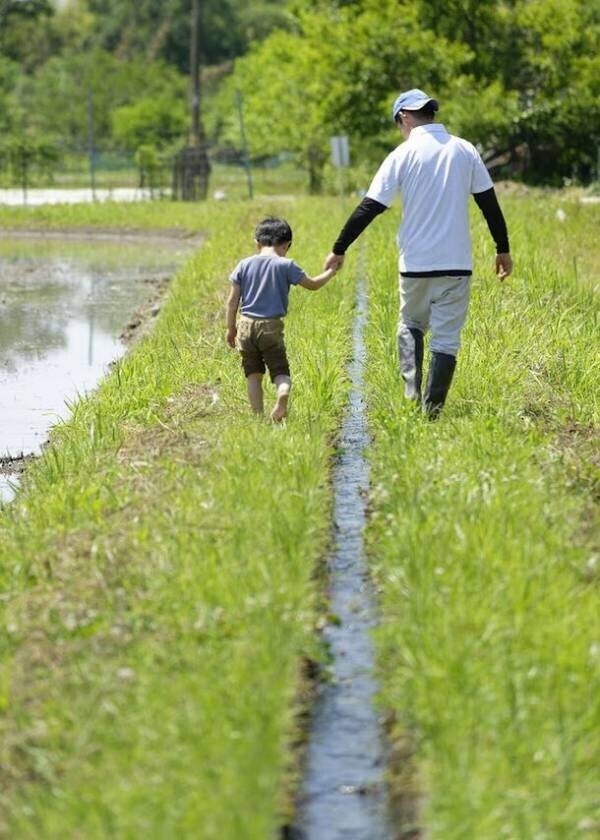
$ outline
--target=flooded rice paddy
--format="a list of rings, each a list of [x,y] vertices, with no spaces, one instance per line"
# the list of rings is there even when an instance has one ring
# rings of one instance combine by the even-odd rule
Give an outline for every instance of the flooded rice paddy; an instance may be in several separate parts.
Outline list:
[[[0,205],[11,206],[37,206],[49,204],[68,204],[91,203],[106,201],[122,201],[126,202],[150,200],[153,196],[150,190],[138,188],[97,188],[93,190],[89,188],[50,188],[44,189],[36,188],[24,190],[20,188],[12,188],[10,189],[0,189]]]
[[[0,236],[0,500],[11,499],[23,463],[20,457],[39,454],[52,424],[69,415],[69,402],[95,387],[110,362],[124,353],[125,345],[120,337],[127,322],[140,305],[156,294],[157,287],[179,267],[197,242],[176,237],[131,235],[121,237],[106,233],[93,238],[82,235],[25,235],[9,233]]]

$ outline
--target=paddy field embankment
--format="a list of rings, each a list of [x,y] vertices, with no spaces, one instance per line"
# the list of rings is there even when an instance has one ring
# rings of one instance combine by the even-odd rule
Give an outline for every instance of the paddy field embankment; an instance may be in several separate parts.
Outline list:
[[[180,208],[157,205],[135,207],[55,208],[6,216],[33,225],[181,226],[208,234],[207,241],[178,276],[154,329],[116,366],[92,396],[75,404],[70,421],[56,427],[41,458],[28,471],[16,500],[1,513],[0,542],[3,623],[8,632],[2,637],[2,736],[0,808],[2,831],[12,836],[107,835],[266,837],[285,821],[284,778],[294,771],[290,751],[302,659],[319,657],[314,629],[323,589],[315,574],[329,538],[330,493],[328,477],[334,437],[347,389],[346,364],[353,303],[351,272],[318,294],[298,290],[287,325],[295,376],[293,416],[285,428],[274,428],[249,416],[239,362],[223,343],[223,308],[229,271],[240,257],[251,251],[255,220],[276,207],[243,204]],[[296,261],[316,273],[338,225],[333,204],[299,204],[284,208],[294,228]]]
[[[1,211],[1,224],[24,226],[180,227],[206,234],[206,242],[178,275],[154,328],[119,362],[93,395],[75,404],[71,419],[55,428],[43,456],[28,469],[18,497],[0,513],[0,609],[7,632],[0,639],[0,833],[10,836],[171,836],[263,840],[288,820],[296,778],[298,688],[302,661],[325,659],[314,628],[324,620],[325,581],[319,570],[328,548],[331,516],[330,467],[346,397],[356,277],[353,261],[319,294],[296,291],[286,327],[295,376],[293,412],[282,429],[249,417],[238,362],[223,344],[222,310],[230,267],[250,250],[253,226],[261,214],[282,212],[294,227],[293,257],[310,272],[318,269],[344,216],[334,200],[303,200],[180,207],[166,204]],[[402,403],[395,365],[396,286],[392,212],[376,222],[367,235],[369,294],[366,389],[372,446],[368,536],[371,566],[380,596],[380,629],[375,634],[382,713],[387,711],[395,754],[392,770],[400,836],[486,840],[591,837],[600,824],[594,803],[597,790],[600,655],[598,535],[598,303],[597,208],[563,201],[565,221],[556,220],[560,198],[529,196],[504,200],[516,261],[515,276],[501,287],[491,274],[492,249],[481,219],[474,224],[477,265],[469,325],[451,397],[439,424],[424,423]]]
[[[423,826],[429,839],[468,840],[599,837],[598,785],[600,708],[600,446],[599,423],[600,369],[600,208],[562,201],[560,196],[504,200],[515,261],[515,275],[502,285],[491,275],[489,238],[479,219],[474,231],[476,259],[471,310],[450,401],[439,424],[420,423],[399,400],[392,337],[396,318],[396,264],[386,244],[393,231],[388,218],[370,236],[370,310],[367,385],[371,435],[371,516],[368,528],[372,570],[381,592],[381,623],[377,635],[382,706],[390,712],[397,806],[406,810],[405,833]]]

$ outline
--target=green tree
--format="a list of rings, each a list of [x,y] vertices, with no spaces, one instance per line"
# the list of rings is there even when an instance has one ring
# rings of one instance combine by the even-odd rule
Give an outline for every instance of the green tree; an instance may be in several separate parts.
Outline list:
[[[184,101],[165,95],[155,97],[147,97],[115,110],[112,116],[113,138],[125,148],[134,150],[141,146],[151,146],[157,149],[165,149],[184,135],[188,121]]]
[[[0,133],[5,135],[10,128],[12,122],[14,106],[12,94],[15,86],[18,75],[18,67],[15,63],[0,55]]]
[[[54,11],[48,0],[0,0],[0,27],[5,27],[11,16],[25,18],[34,18],[42,14],[50,14]]]
[[[159,183],[159,175],[161,168],[161,160],[156,147],[150,144],[142,144],[137,149],[135,155],[135,161],[138,168],[139,176],[139,186],[142,188],[148,187],[152,196]]]
[[[275,32],[243,58],[237,61],[232,84],[244,93],[251,153],[266,155],[286,150],[294,152],[308,171],[310,190],[315,191],[321,187],[324,165],[329,155],[329,136],[347,132],[361,154],[376,160],[396,136],[390,120],[391,100],[400,87],[412,87],[423,77],[436,86],[443,84],[464,62],[464,49],[421,29],[415,8],[398,17],[397,2],[368,0],[357,7],[343,7],[300,14],[296,32]],[[235,129],[231,123],[230,138]]]
[[[22,129],[5,137],[0,147],[0,165],[8,170],[13,180],[22,187],[25,198],[33,173],[51,179],[59,158],[57,146],[47,138],[36,136],[34,132]]]
[[[389,104],[399,89],[420,86],[441,99],[440,116],[450,129],[477,143],[487,161],[519,168],[529,180],[559,182],[566,177],[590,178],[600,142],[600,6],[580,0],[424,0],[333,2],[313,0],[310,11],[298,11],[293,31],[274,33],[237,62],[233,83],[244,92],[250,141],[254,155],[291,149],[308,166],[312,188],[318,187],[322,162],[327,155],[329,134],[349,133],[354,151],[363,159],[376,159],[397,136],[389,125]],[[231,125],[227,137],[235,136]]]
[[[172,68],[159,61],[149,64],[140,57],[129,60],[120,60],[103,50],[96,50],[56,57],[47,62],[43,69],[28,77],[21,77],[17,90],[20,100],[27,109],[40,131],[61,137],[69,148],[84,148],[88,143],[89,95],[92,94],[96,138],[99,143],[112,143],[113,120],[111,115],[122,106],[131,105],[141,100],[156,99],[161,102],[171,100],[175,110],[178,104],[186,101],[186,81]]]
[[[559,183],[565,178],[590,179],[600,146],[600,4],[595,0],[288,0],[203,0],[200,43],[207,84],[205,105],[209,136],[229,146],[240,145],[233,89],[242,90],[251,152],[256,157],[290,150],[307,169],[312,190],[318,190],[329,151],[329,135],[350,134],[353,156],[371,166],[399,138],[389,120],[389,105],[400,88],[423,87],[441,100],[440,117],[450,129],[477,143],[487,160],[512,166],[517,159],[525,177],[533,181]],[[70,148],[87,145],[89,95],[93,97],[97,142],[162,147],[177,132],[188,94],[190,3],[171,0],[72,0],[64,7],[47,0],[0,0],[0,129],[5,133],[24,123],[38,136],[55,136]],[[235,72],[213,99],[211,90],[237,56]],[[23,123],[20,109],[29,115]]]
[[[426,26],[436,33],[467,45],[471,56],[466,68],[467,75],[451,80],[444,93],[448,96],[448,112],[459,128],[480,143],[490,158],[503,153],[513,160],[519,156],[529,179],[560,183],[563,177],[574,175],[583,179],[589,178],[600,140],[599,97],[600,5],[581,0],[419,0],[419,14]]]
[[[515,16],[521,43],[520,63],[515,70],[513,84],[519,94],[522,110],[515,124],[512,142],[526,144],[528,155],[528,177],[537,181],[560,183],[561,179],[573,177],[587,181],[591,176],[600,143],[600,8],[597,3],[590,3],[579,0],[532,0],[516,5]]]
[[[460,75],[451,77],[440,91],[441,107],[440,118],[451,132],[463,136],[479,147],[486,162],[502,159],[510,160],[516,145],[514,138],[515,126],[521,113],[518,94],[514,91],[505,89],[501,81],[497,80],[489,82],[478,80],[472,75]]]
[[[96,16],[98,44],[122,57],[143,55],[150,59],[161,58],[186,73],[189,68],[190,17],[190,3],[173,0],[88,0],[88,8]],[[279,0],[203,0],[201,5],[200,42],[200,55],[202,64],[215,64],[232,58],[243,53],[254,39],[263,37],[275,27],[286,25],[288,18],[285,7]]]
[[[49,21],[54,11],[48,0],[0,0],[0,54],[17,62],[25,68],[29,68],[41,63],[48,58],[52,51],[54,45],[48,35],[50,30]]]

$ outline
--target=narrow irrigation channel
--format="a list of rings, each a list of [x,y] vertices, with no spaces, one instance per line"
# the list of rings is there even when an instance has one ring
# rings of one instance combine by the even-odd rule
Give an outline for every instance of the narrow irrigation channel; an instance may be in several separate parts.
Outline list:
[[[353,338],[353,360],[349,369],[352,385],[348,412],[342,428],[340,444],[342,454],[333,472],[335,545],[329,564],[330,608],[340,623],[329,624],[324,634],[332,659],[332,679],[321,686],[312,716],[306,773],[303,785],[297,833],[303,840],[389,840],[392,836],[385,777],[385,749],[382,728],[374,707],[375,683],[373,675],[374,660],[370,632],[376,622],[374,598],[365,563],[363,538],[368,472],[365,450],[369,441],[363,396],[364,354],[363,330],[366,319],[367,301],[365,286],[361,279],[358,292],[358,306]]]

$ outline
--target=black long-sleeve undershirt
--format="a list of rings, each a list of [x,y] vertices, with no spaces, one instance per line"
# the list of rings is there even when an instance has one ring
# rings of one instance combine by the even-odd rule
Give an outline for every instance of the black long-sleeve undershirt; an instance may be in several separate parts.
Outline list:
[[[484,217],[488,226],[491,235],[496,245],[497,253],[509,253],[509,242],[506,224],[501,208],[500,208],[494,188],[493,187],[481,193],[475,193],[473,197]]]
[[[384,205],[371,198],[365,197],[355,209],[348,219],[333,246],[333,253],[337,255],[343,255],[350,246],[374,219],[388,208]],[[498,202],[494,187],[483,192],[474,194],[474,198],[484,217],[496,245],[497,253],[509,253],[508,235],[505,220]]]
[[[333,246],[333,253],[337,255],[344,255],[347,249],[376,217],[388,208],[384,205],[371,198],[365,197],[355,209],[346,222],[337,239]]]

